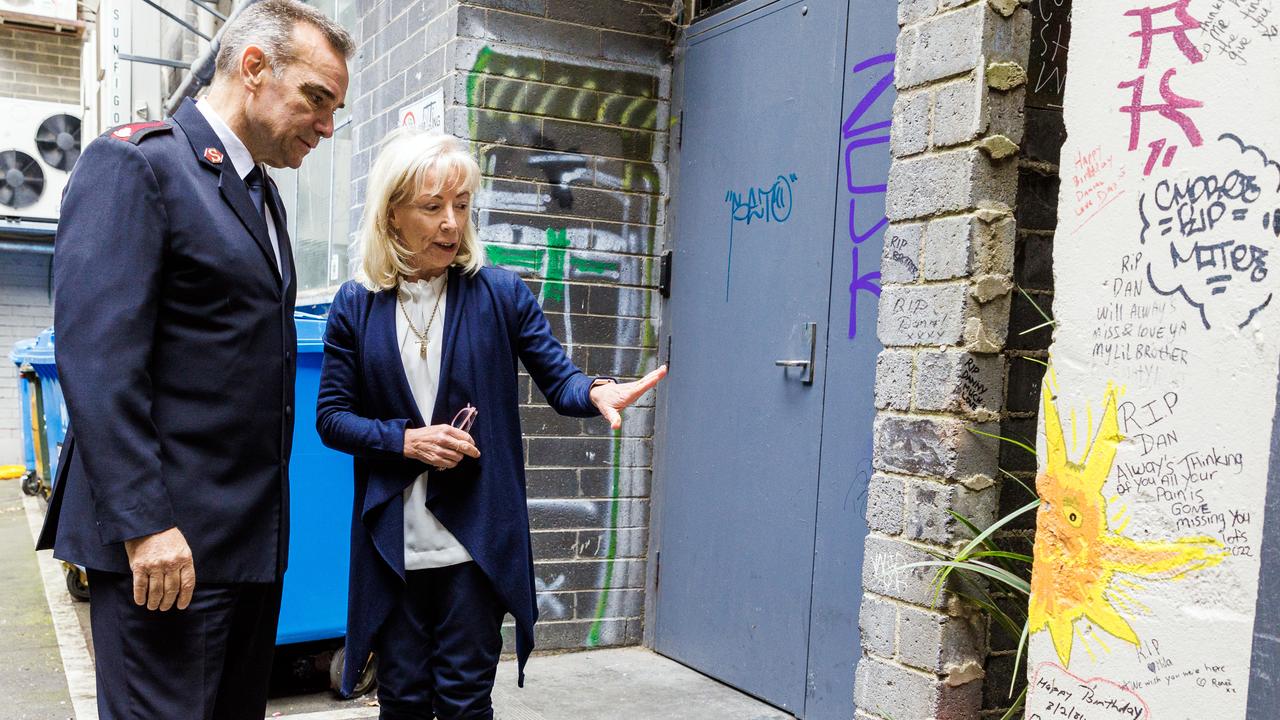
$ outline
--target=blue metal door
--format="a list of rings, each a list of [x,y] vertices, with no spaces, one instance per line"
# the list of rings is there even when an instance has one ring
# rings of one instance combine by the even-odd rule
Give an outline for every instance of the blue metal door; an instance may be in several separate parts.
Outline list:
[[[884,215],[897,5],[879,0],[749,0],[689,27],[677,59],[676,110],[681,113],[673,181],[673,272],[665,326],[672,371],[663,389],[654,533],[657,560],[653,641],[656,650],[804,718],[852,718],[866,492],[871,472],[876,305]]]

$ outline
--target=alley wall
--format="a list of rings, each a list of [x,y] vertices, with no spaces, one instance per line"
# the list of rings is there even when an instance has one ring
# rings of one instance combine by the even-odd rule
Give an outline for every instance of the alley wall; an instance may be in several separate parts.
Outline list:
[[[0,374],[0,464],[21,463],[23,456],[21,437],[21,406],[18,398],[17,369],[7,358],[15,342],[32,338],[53,323],[50,263],[53,256],[46,252],[22,252],[0,249],[0,354],[3,358]],[[75,104],[80,102],[80,56],[81,40],[78,36],[58,35],[0,26],[0,105],[8,98]]]
[[[76,104],[80,102],[80,61],[81,39],[76,36],[37,32],[0,25],[0,97],[5,97]]]
[[[471,141],[485,178],[477,201],[479,230],[490,263],[520,273],[541,302],[554,332],[586,373],[634,378],[657,366],[657,255],[664,226],[670,73],[669,40],[672,29],[658,4],[625,0],[476,0],[469,2],[383,0],[363,6],[351,95],[357,119],[353,165],[357,199],[352,218],[357,221],[365,178],[383,134],[401,123],[399,110],[441,93],[445,131]],[[624,429],[614,435],[602,420],[565,418],[556,415],[522,371],[522,415],[540,621],[536,628],[539,649],[638,644],[642,632],[653,427],[652,399],[624,413]]]
[[[50,265],[53,254],[5,251],[0,250],[0,350],[3,356],[3,369],[0,378],[0,464],[17,464],[23,461],[21,403],[19,399],[17,367],[7,359],[16,342],[33,338],[53,323]]]
[[[1274,587],[1276,516],[1275,432],[1280,319],[1270,255],[1280,242],[1280,138],[1273,120],[1280,115],[1274,72],[1280,64],[1277,6],[1272,0],[1075,1],[1073,11],[1054,263],[1054,341],[1040,405],[1038,529],[1031,591],[1028,720],[1073,716],[1090,720],[1142,717],[1182,720],[1275,717],[1277,659],[1275,596],[1258,593],[1260,579]]]

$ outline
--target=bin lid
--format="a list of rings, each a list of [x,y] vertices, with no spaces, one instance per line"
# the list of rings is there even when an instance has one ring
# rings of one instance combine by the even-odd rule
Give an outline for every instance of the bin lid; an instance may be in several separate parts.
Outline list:
[[[36,338],[29,338],[24,340],[20,340],[14,343],[12,350],[9,354],[9,358],[14,365],[19,367],[26,362],[29,355],[36,342]]]
[[[34,365],[38,365],[55,366],[55,329],[51,326],[37,335],[31,355],[28,360]]]
[[[302,312],[295,312],[294,319],[297,333],[298,347],[298,352],[323,352],[323,338],[326,322],[326,317]]]
[[[10,360],[20,367],[23,363],[29,363],[33,365],[46,365],[51,366],[55,364],[54,349],[54,329],[51,327],[40,333],[37,337],[16,342],[10,354]]]
[[[19,366],[26,362],[35,365],[55,365],[55,331],[51,326],[36,337],[16,342],[9,356],[11,361]],[[323,335],[326,323],[326,317],[296,311],[294,319],[298,338],[298,347],[300,351],[323,351]]]

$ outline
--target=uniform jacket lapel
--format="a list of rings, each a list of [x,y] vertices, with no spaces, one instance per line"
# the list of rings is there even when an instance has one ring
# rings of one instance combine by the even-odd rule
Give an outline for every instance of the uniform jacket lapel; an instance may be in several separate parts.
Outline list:
[[[222,196],[254,239],[269,266],[279,282],[280,275],[276,268],[275,253],[272,248],[265,219],[254,206],[245,183],[238,175],[220,140],[193,102],[186,100],[174,116],[174,120],[183,130],[199,162],[218,173],[219,180],[218,187]],[[216,163],[209,159],[205,151],[211,147],[222,154],[222,162]],[[282,261],[285,257],[284,249],[287,240],[282,239],[281,244]]]

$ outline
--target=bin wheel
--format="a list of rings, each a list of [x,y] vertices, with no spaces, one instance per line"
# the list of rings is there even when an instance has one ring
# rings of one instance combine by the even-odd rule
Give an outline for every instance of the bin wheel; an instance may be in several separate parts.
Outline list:
[[[371,654],[369,659],[354,688],[351,697],[360,697],[372,691],[376,686],[376,677],[377,659],[376,655]],[[335,651],[330,662],[330,686],[333,691],[341,694],[341,678],[346,650],[344,646]]]
[[[79,601],[88,601],[90,598],[90,591],[87,578],[82,570],[72,565],[65,568],[66,584],[69,594],[75,599]]]
[[[29,496],[34,496],[39,493],[40,485],[39,479],[34,472],[29,472],[22,476],[22,491]]]

